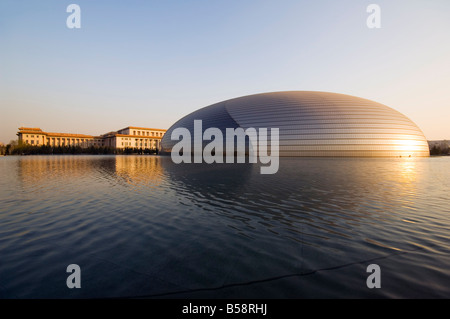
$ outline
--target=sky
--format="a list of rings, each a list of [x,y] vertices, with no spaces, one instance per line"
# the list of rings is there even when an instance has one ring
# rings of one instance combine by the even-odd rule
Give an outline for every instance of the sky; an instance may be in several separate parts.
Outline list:
[[[429,140],[450,139],[450,0],[315,0],[177,0],[118,1],[94,0],[0,0],[0,142],[7,143],[16,137],[18,127],[39,127],[45,131],[98,135],[130,126],[168,128],[180,118],[202,107],[235,97],[266,92],[298,90],[324,91],[354,95],[376,101],[398,110],[417,124]],[[368,28],[366,21],[370,14],[366,9],[373,2],[381,8],[381,28]],[[66,22],[70,14],[65,10],[72,2],[80,7],[81,28],[68,28]]]

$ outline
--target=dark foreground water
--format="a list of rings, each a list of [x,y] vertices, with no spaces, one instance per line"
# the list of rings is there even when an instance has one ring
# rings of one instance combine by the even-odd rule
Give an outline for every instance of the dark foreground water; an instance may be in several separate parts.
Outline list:
[[[260,175],[258,165],[174,165],[169,157],[143,156],[36,156],[34,157],[0,157],[0,298],[93,298],[116,297],[203,298],[450,298],[450,158],[396,159],[346,159],[294,158],[281,160],[279,173],[272,175]],[[68,289],[66,267],[75,263],[81,267],[81,289]],[[366,284],[369,264],[378,264],[381,270],[381,289],[369,289]]]

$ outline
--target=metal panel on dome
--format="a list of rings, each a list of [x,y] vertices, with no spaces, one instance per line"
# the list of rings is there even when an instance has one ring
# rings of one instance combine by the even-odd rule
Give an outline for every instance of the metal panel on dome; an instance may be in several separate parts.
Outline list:
[[[194,138],[194,120],[202,120],[203,131],[210,127],[214,127],[220,129],[225,137],[226,128],[237,128],[239,126],[230,116],[226,110],[223,102],[222,102],[201,109],[190,114],[181,119],[169,128],[165,134],[161,142],[162,148],[162,153],[172,152],[171,151],[173,147],[179,141],[171,140],[171,136],[174,129],[179,128],[185,128],[190,130],[192,142]],[[207,142],[202,143],[207,145]]]

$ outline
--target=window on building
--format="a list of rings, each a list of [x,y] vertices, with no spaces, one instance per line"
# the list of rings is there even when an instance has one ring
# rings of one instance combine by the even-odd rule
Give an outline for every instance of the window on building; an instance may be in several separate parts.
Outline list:
[[[133,135],[136,135],[136,131],[133,131]]]

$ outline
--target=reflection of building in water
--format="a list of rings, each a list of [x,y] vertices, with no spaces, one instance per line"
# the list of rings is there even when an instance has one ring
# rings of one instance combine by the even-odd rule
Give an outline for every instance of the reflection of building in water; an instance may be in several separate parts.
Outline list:
[[[73,180],[88,175],[93,175],[95,168],[92,161],[90,161],[85,158],[78,156],[50,156],[52,157],[44,156],[32,156],[30,157],[22,157],[18,162],[18,174],[22,181],[23,182],[27,182],[38,185],[42,183],[51,183],[55,179],[67,179]]]
[[[115,148],[124,148],[159,149],[161,140],[166,130],[162,129],[144,128],[130,126],[115,132],[111,132],[98,136],[87,135],[83,134],[63,133],[55,133],[45,132],[38,128],[20,127],[17,134],[20,142],[37,146],[43,145],[56,146],[80,146],[84,148],[92,146],[97,147],[103,146]]]
[[[115,175],[130,184],[150,184],[155,185],[160,183],[162,179],[163,171],[161,164],[161,158],[156,156],[115,156]]]
[[[44,184],[53,184],[56,180],[60,181],[64,180],[72,183],[77,180],[82,180],[93,179],[99,181],[113,180],[117,183],[155,185],[159,184],[162,179],[163,171],[161,164],[161,158],[157,156],[141,156],[127,155],[125,156],[43,156],[21,157],[18,163],[18,175],[21,181],[28,186],[37,186],[41,187]]]

